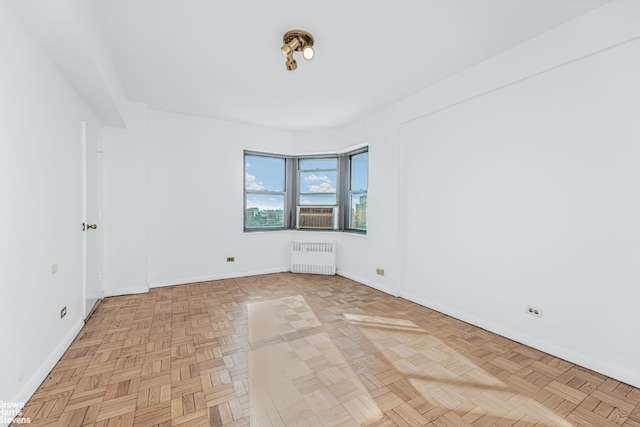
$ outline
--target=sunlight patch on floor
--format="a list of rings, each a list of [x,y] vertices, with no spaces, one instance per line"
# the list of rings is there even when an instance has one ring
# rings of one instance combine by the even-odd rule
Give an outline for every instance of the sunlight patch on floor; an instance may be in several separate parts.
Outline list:
[[[572,426],[567,421],[537,401],[509,391],[508,385],[486,372],[435,337],[428,335],[411,321],[349,314],[345,314],[346,318],[364,334],[385,356],[401,375],[405,376],[413,387],[430,403],[453,410],[458,408],[465,413],[470,412],[511,419],[515,422],[521,420],[561,426]]]
[[[301,295],[296,295],[289,297],[259,302],[248,304],[249,340],[252,342],[256,342],[322,325]]]
[[[258,346],[249,352],[249,375],[251,410],[251,425],[268,426],[306,425],[311,426],[332,425],[357,426],[380,418],[384,415],[328,334],[320,332],[297,338],[294,334],[321,325],[317,318],[300,295],[249,304],[249,334],[251,342]],[[288,333],[290,339],[284,339]]]
[[[370,316],[358,314],[349,314],[347,313],[343,315],[353,324],[357,326],[376,326],[386,328],[391,328],[397,330],[424,332],[424,330],[420,328],[412,322],[408,320],[389,318],[377,316]]]

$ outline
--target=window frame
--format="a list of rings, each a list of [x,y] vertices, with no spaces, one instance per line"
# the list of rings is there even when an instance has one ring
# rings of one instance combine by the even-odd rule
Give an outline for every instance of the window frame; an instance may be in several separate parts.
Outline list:
[[[351,168],[352,157],[369,151],[368,145],[346,152],[303,155],[297,155],[293,156],[247,150],[243,150],[243,232],[257,232],[287,230],[296,230],[296,207],[301,206],[334,206],[338,208],[338,228],[334,230],[312,230],[317,232],[336,231],[367,235],[367,228],[351,228],[351,194],[368,194],[368,172],[367,176],[367,189],[351,191]],[[284,192],[246,190],[247,161],[246,156],[272,157],[284,160]],[[247,227],[247,194],[269,194],[284,195],[283,227]],[[336,204],[315,205],[315,204],[301,205],[301,196],[308,193],[301,193],[300,172],[322,172],[325,171],[336,172]],[[300,169],[300,160],[322,160],[324,159],[337,159],[336,169]]]
[[[282,156],[277,154],[248,151],[245,150],[243,154],[243,228],[245,232],[266,231],[275,231],[288,229],[288,222],[289,202],[287,192],[289,176],[288,169],[288,160],[287,156]],[[256,157],[264,157],[282,159],[284,166],[284,174],[283,191],[277,191],[267,190],[263,191],[255,190],[249,190],[246,188],[247,166],[247,156]],[[250,194],[265,195],[283,195],[283,226],[263,227],[247,227],[247,196]]]
[[[334,206],[338,207],[340,204],[340,185],[341,180],[340,165],[340,160],[338,155],[324,155],[320,156],[306,155],[304,156],[297,156],[293,157],[296,170],[296,187],[295,200],[296,206]],[[301,193],[301,174],[309,172],[336,172],[335,185],[335,193]],[[335,194],[335,204],[302,204],[301,199],[304,195],[310,196],[316,194],[314,195],[323,194]],[[301,162],[305,160],[328,160],[331,159],[335,159],[337,167],[329,169],[325,168],[305,169],[301,169],[300,166]]]
[[[345,184],[346,188],[344,204],[344,230],[356,233],[366,234],[367,230],[367,226],[365,222],[365,228],[356,228],[351,226],[352,222],[352,215],[351,204],[353,195],[366,195],[368,200],[369,176],[369,162],[367,157],[367,184],[366,189],[362,189],[352,190],[353,157],[369,152],[368,147],[366,147],[349,152],[346,157],[346,175]]]

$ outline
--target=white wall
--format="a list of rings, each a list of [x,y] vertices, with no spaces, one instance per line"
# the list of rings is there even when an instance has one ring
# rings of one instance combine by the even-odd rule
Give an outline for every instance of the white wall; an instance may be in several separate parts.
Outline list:
[[[2,298],[0,321],[2,326],[0,360],[0,400],[7,402],[25,402],[41,383],[75,336],[82,325],[82,187],[81,120],[87,120],[89,133],[94,136],[102,130],[99,123],[4,2],[0,2],[0,145],[0,288]],[[67,317],[60,319],[60,308],[67,306]],[[52,276],[52,263],[58,263],[59,272]]]
[[[339,246],[337,263],[340,273],[386,291],[396,273],[397,253],[392,245],[386,244],[388,235],[396,229],[395,212],[391,218],[370,216],[368,221],[380,221],[391,226],[381,226],[367,236],[344,233],[309,232],[295,231],[244,233],[242,221],[243,191],[243,150],[250,150],[284,154],[303,154],[340,151],[366,141],[356,141],[342,137],[342,130],[292,133],[280,130],[144,109],[141,105],[131,104],[141,111],[137,120],[129,112],[127,129],[104,128],[104,221],[105,243],[104,284],[107,295],[143,292],[152,287],[289,270],[289,243],[293,240],[318,241],[337,241]],[[385,138],[371,136],[376,143],[370,175],[395,173],[395,148],[385,146]],[[367,256],[370,239],[385,247],[382,256],[374,258]],[[384,192],[389,191],[387,180],[380,180],[377,184]],[[386,268],[386,276],[376,276],[376,267]],[[226,263],[227,256],[235,257],[235,263]],[[360,273],[353,265],[364,265]]]
[[[639,136],[640,52],[639,3],[614,2],[500,55],[344,129],[348,140],[371,139],[371,168],[379,168],[389,159],[398,159],[396,166],[389,162],[386,176],[372,171],[370,217],[397,218],[400,230],[386,232],[389,246],[397,238],[399,280],[395,285],[400,295],[624,381],[640,386],[640,344],[628,334],[640,320],[634,305],[639,298],[640,212]],[[341,267],[356,275],[367,275],[366,261],[354,259]],[[382,258],[389,248],[371,240],[366,252],[370,258]],[[380,197],[400,195],[399,210],[390,203],[371,206]],[[524,313],[528,304],[543,309],[541,320]],[[376,159],[377,139],[387,152],[384,158]],[[389,183],[380,188],[373,180],[385,178]]]
[[[148,122],[149,160],[148,191],[148,280],[151,286],[156,286],[287,270],[289,262],[288,251],[291,232],[255,233],[243,233],[243,149],[288,153],[292,146],[292,134],[280,130],[154,111],[149,111]],[[226,263],[227,256],[235,256],[235,263]]]
[[[147,254],[147,202],[148,198],[147,143],[147,110],[145,105],[129,102],[127,110],[127,121],[128,125],[127,129],[105,127],[103,133],[103,236],[104,248],[103,281],[104,291],[106,296],[134,293],[148,292],[146,260]]]
[[[635,196],[640,189],[640,129],[639,114],[640,40],[602,53],[407,124],[401,128],[403,179],[402,193],[403,294],[449,312],[454,312],[515,339],[535,342],[537,347],[640,384],[637,362],[640,358],[640,342],[628,339],[628,326],[639,324],[640,316],[635,308],[640,295],[637,285],[640,275],[640,200]],[[524,314],[527,304],[544,309],[542,320]]]

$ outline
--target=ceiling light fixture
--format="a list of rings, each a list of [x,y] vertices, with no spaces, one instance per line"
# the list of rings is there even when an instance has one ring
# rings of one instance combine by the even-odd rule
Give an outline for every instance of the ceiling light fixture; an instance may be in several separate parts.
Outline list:
[[[295,30],[291,30],[285,33],[283,37],[283,42],[284,44],[281,49],[283,53],[287,58],[285,63],[287,70],[291,71],[297,69],[297,63],[292,54],[296,51],[301,51],[304,59],[311,60],[315,57],[315,52],[313,48],[314,40],[313,36],[307,31],[297,29]]]

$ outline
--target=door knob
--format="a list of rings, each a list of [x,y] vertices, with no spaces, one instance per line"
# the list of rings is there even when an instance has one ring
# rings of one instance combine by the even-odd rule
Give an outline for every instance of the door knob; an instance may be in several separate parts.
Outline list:
[[[97,224],[87,224],[87,229],[95,229],[97,228]]]

